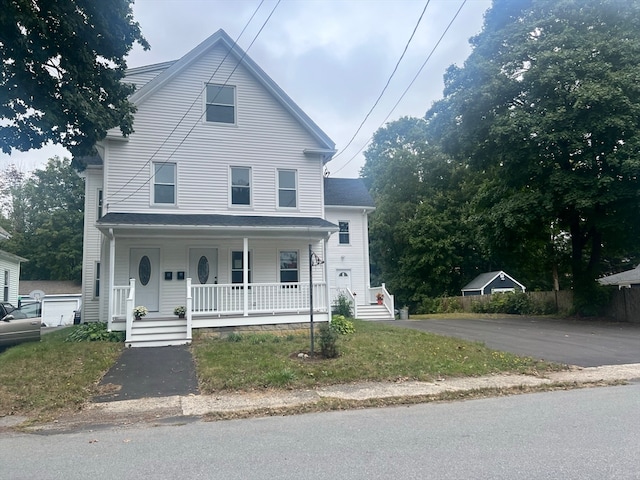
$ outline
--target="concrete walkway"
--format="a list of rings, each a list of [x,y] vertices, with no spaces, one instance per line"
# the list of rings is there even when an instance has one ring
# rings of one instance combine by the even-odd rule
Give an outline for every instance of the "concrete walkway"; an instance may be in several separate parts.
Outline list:
[[[319,387],[315,389],[291,391],[269,390],[262,392],[236,393],[209,395],[178,395],[160,398],[149,398],[100,403],[93,403],[88,406],[88,412],[94,414],[128,414],[156,412],[157,416],[175,415],[182,416],[200,416],[208,414],[243,413],[259,412],[271,409],[291,408],[315,404],[325,399],[336,399],[361,401],[402,397],[435,396],[448,392],[471,392],[475,390],[572,385],[574,386],[640,379],[640,364],[630,364],[582,368],[575,368],[569,371],[550,373],[542,377],[522,375],[497,375],[482,377],[441,379],[435,382],[418,382],[412,381],[392,383],[362,383]]]

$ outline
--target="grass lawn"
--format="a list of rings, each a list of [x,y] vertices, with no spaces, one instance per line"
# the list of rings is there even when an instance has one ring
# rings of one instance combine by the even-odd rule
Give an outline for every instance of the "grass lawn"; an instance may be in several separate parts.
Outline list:
[[[226,339],[196,336],[192,346],[201,392],[207,394],[219,391],[242,391],[269,388],[311,388],[315,386],[360,381],[434,380],[442,376],[476,376],[502,372],[533,373],[559,369],[559,366],[488,349],[481,344],[457,340],[373,322],[354,321],[356,332],[338,338],[339,357],[334,359],[299,359],[297,353],[310,350],[308,334],[281,336],[270,334],[233,335]],[[11,347],[0,353],[0,415],[25,415],[34,420],[46,420],[62,413],[76,411],[95,394],[97,383],[116,360],[124,347],[123,343],[99,342],[64,342],[65,338],[78,327],[70,327],[43,336],[41,342]],[[316,352],[320,354],[319,333],[316,329]]]
[[[320,385],[361,381],[392,381],[404,379],[428,381],[444,376],[478,376],[501,372],[532,373],[558,369],[556,365],[489,349],[480,344],[376,323],[355,320],[356,333],[338,338],[339,357],[334,359],[299,359],[295,353],[309,350],[309,335],[276,336],[272,334],[256,334],[234,335],[226,339],[197,337],[192,347],[197,367],[201,392],[206,394],[224,390],[246,390],[269,387],[286,388],[307,388]],[[320,347],[316,346],[314,351],[319,352]]]
[[[64,340],[75,326],[43,335],[40,343],[27,343],[8,348],[0,354],[0,416],[11,415],[26,415],[33,418],[47,418],[64,411],[76,410],[91,397],[97,382],[116,360],[124,347],[123,343],[99,342],[65,342]]]

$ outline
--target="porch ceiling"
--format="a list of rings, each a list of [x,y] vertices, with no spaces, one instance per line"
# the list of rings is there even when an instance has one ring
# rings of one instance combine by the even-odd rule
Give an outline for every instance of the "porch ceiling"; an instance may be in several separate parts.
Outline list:
[[[117,234],[124,235],[134,235],[143,232],[147,234],[156,232],[165,236],[206,235],[232,237],[242,236],[247,237],[271,237],[324,238],[338,231],[338,226],[321,218],[313,217],[254,216],[236,215],[198,214],[165,214],[143,213],[108,213],[97,221],[97,227],[104,235],[109,235],[110,230]]]

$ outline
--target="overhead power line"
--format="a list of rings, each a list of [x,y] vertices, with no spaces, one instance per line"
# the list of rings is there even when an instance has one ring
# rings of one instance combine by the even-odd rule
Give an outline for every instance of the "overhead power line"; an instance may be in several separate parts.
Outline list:
[[[382,128],[394,111],[413,85],[432,56],[446,35],[452,25],[459,15],[462,9],[467,2],[467,0],[463,0],[460,6],[442,34],[433,48],[411,81],[385,118],[379,126],[374,132]],[[373,138],[373,134],[361,148],[340,167],[333,173],[337,173],[343,169],[360,154]]]
[[[140,169],[123,186],[110,196],[114,196],[121,192],[136,177],[146,168],[161,150],[196,104],[199,103],[202,95],[206,89],[206,83],[209,83],[215,76],[230,54],[232,49],[229,49],[222,60],[219,64],[187,110],[162,143]],[[227,77],[222,86],[226,86],[247,53],[263,30],[282,0],[278,0],[247,48],[243,53],[242,58],[237,62],[232,71]],[[162,163],[168,163],[173,157],[176,152],[184,143],[189,136],[199,123],[206,112],[203,112],[169,155]],[[154,171],[138,188],[124,198],[112,203],[119,204],[127,200],[136,194],[156,176]],[[245,25],[233,44],[235,46],[265,1],[262,0]],[[217,96],[222,89],[220,89],[216,95]]]
[[[378,97],[371,108],[365,116],[358,128],[349,141],[341,151],[332,158],[333,160],[342,154],[352,143],[379,102],[383,96],[395,74],[408,49],[409,46],[420,24],[430,2],[430,0],[428,0],[424,7],[420,16],[413,30],[411,35],[406,44],[403,51],[385,85]]]

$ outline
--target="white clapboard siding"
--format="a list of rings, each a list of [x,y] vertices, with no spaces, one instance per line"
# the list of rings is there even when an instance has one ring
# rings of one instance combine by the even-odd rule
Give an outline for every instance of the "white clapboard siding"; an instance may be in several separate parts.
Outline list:
[[[0,250],[0,301],[4,300],[5,275],[5,271],[8,272],[8,295],[6,300],[17,307],[18,304],[20,261],[14,255]]]
[[[167,207],[150,207],[152,186],[152,161],[175,161],[178,171],[178,205],[174,208],[181,213],[235,213],[250,212],[283,215],[322,216],[321,194],[322,182],[318,176],[322,171],[321,158],[305,156],[302,150],[319,147],[317,141],[242,66],[234,70],[235,62],[230,56],[211,79],[225,55],[225,50],[218,48],[211,51],[139,105],[134,124],[135,132],[126,140],[108,140],[108,190],[106,194],[111,212],[154,211],[167,212]],[[205,83],[225,83],[236,86],[237,108],[237,125],[225,125],[206,123],[202,118],[204,107],[203,94]],[[246,166],[252,168],[252,208],[229,208],[229,166]],[[298,173],[298,207],[295,211],[278,209],[276,202],[275,172],[277,168],[297,169]]]
[[[94,288],[96,271],[96,263],[100,261],[100,256],[102,237],[101,233],[95,228],[98,212],[98,193],[102,186],[102,170],[98,168],[87,168],[83,174],[85,178],[85,215],[84,220],[82,290],[82,319],[99,319],[99,298],[95,296]],[[108,285],[105,281],[107,273],[103,263],[101,270],[101,294],[107,293],[105,289]]]
[[[348,221],[350,241],[348,245],[339,244],[339,233],[333,234],[328,241],[329,263],[329,280],[333,288],[336,284],[336,270],[351,270],[351,280],[352,288],[356,292],[358,303],[366,303],[368,299],[368,289],[370,281],[368,255],[368,218],[361,207],[327,207],[325,209],[325,219],[337,225],[339,221]]]

